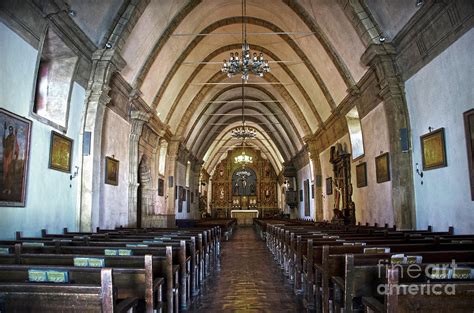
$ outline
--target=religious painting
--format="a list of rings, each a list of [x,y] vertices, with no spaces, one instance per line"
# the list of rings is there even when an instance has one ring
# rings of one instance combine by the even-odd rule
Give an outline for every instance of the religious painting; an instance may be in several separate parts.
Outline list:
[[[179,199],[182,201],[186,201],[186,191],[183,186],[179,186]]]
[[[232,194],[236,196],[245,196],[256,195],[257,178],[256,174],[253,170],[249,168],[243,169],[238,169],[233,173],[232,178]]]
[[[52,131],[51,134],[50,152],[49,161],[49,168],[56,170],[65,172],[69,173],[71,169],[73,140],[69,138],[54,131]]]
[[[297,192],[294,190],[288,190],[285,195],[286,203],[290,208],[294,208],[297,204]]]
[[[332,177],[328,177],[330,178],[326,178],[326,195],[331,195],[333,194],[332,181]]]
[[[181,186],[179,186],[178,189],[178,213],[182,213],[183,209],[183,198],[185,197],[184,192],[184,188]]]
[[[464,120],[466,137],[467,151],[468,163],[469,167],[471,194],[471,198],[474,202],[474,108],[464,113]]]
[[[164,180],[160,178],[158,180],[158,196],[164,196]]]
[[[190,199],[191,201],[190,196],[190,190],[186,190],[186,197],[187,201],[186,199],[187,205],[187,213],[190,213],[191,202]]]
[[[305,216],[310,216],[310,202],[309,197],[310,193],[309,186],[309,179],[308,179],[304,181],[304,206]]]
[[[26,198],[26,186],[29,158],[29,152],[31,132],[31,121],[5,110],[0,108],[0,128],[2,144],[0,146],[0,169],[1,173],[0,178],[0,206],[19,206],[24,207]]]
[[[106,157],[105,160],[106,160],[105,165],[105,183],[108,184],[117,186],[118,185],[119,175],[119,161],[115,159],[110,157]]]
[[[364,162],[359,164],[356,166],[356,184],[358,188],[365,187],[368,185],[367,180],[367,164],[368,163]]]
[[[388,153],[384,153],[379,156],[375,158],[376,168],[376,179],[377,183],[381,183],[385,182],[390,181],[390,166],[389,153],[387,152]]]
[[[420,137],[421,143],[423,170],[428,170],[435,169],[447,166],[446,152],[445,145],[445,137],[444,128],[440,128],[431,132]]]

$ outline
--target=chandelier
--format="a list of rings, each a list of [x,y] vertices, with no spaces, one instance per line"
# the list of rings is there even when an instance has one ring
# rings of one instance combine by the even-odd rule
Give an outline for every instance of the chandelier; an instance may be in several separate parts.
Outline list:
[[[243,37],[242,53],[239,59],[239,52],[231,53],[228,61],[224,59],[221,71],[228,74],[226,75],[230,78],[240,73],[243,81],[247,82],[249,78],[249,74],[251,73],[259,77],[263,77],[265,73],[270,72],[270,68],[267,60],[264,59],[263,52],[258,55],[254,51],[252,58],[249,46],[247,42],[246,19],[246,0],[242,0],[242,39]]]
[[[253,163],[253,159],[252,157],[245,154],[245,151],[242,151],[242,154],[235,157],[234,159],[234,163],[243,165],[248,164],[249,164]]]
[[[257,134],[255,129],[248,127],[241,126],[243,127],[234,128],[231,132],[231,136],[234,138],[239,139],[253,139],[255,138]]]

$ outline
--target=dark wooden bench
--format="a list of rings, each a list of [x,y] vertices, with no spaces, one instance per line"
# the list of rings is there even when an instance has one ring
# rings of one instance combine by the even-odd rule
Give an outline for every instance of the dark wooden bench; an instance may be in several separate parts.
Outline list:
[[[32,267],[20,265],[0,265],[0,312],[7,312],[119,312],[128,312],[136,307],[138,302],[136,298],[125,298],[118,300],[116,295],[112,269],[85,269],[63,268],[69,272],[69,280],[75,282],[61,283],[56,283],[46,282],[42,283],[34,282],[28,282],[28,270]]]
[[[362,302],[367,312],[407,313],[416,312],[424,313],[441,312],[472,313],[474,306],[474,280],[440,280],[409,282],[405,282],[400,277],[400,267],[387,266],[386,273],[387,293],[382,299],[374,297],[363,297]],[[442,290],[436,294],[432,292],[429,293],[425,290],[433,290],[434,285],[437,291]],[[449,293],[445,292],[447,287],[449,287]]]

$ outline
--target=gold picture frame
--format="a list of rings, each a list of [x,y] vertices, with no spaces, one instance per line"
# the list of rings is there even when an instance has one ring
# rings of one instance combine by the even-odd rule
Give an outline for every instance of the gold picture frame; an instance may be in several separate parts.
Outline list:
[[[368,185],[367,178],[367,164],[368,163],[364,162],[359,164],[356,166],[356,178],[357,188],[360,188],[365,187]]]
[[[420,137],[421,145],[423,171],[430,170],[445,167],[447,166],[446,150],[445,145],[445,132],[443,127],[438,129],[430,132]]]
[[[389,181],[390,181],[390,159],[388,151],[375,158],[376,172],[376,179],[377,183],[383,183]]]
[[[72,153],[73,140],[55,131],[51,131],[50,153],[49,158],[49,168],[52,169],[64,172],[71,173]]]
[[[105,160],[105,184],[108,184],[117,186],[119,182],[119,161],[111,157],[106,157]]]

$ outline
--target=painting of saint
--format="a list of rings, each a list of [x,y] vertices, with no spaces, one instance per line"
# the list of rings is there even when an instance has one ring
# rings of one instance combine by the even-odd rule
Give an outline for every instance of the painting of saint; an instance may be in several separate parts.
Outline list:
[[[0,128],[1,135],[0,156],[1,169],[0,178],[0,206],[24,206],[26,194],[26,181],[29,152],[31,121],[28,120],[0,108],[0,123],[3,127]]]

